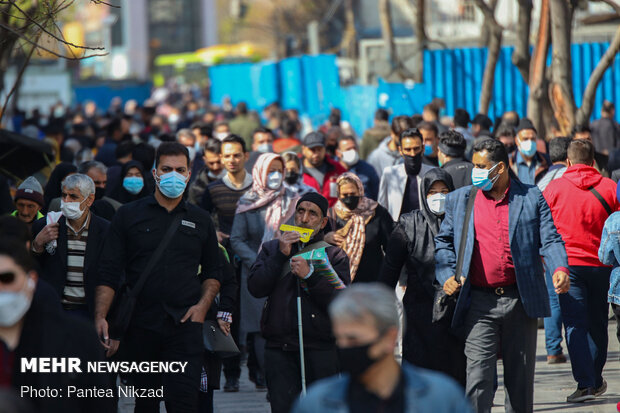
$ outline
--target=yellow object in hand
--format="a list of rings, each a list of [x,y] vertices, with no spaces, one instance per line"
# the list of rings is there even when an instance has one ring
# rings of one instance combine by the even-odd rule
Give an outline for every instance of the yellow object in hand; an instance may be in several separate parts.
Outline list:
[[[279,229],[284,232],[289,231],[291,231],[299,233],[300,237],[300,239],[303,243],[307,243],[310,239],[310,238],[314,231],[313,229],[304,228],[291,225],[283,224],[282,224]]]

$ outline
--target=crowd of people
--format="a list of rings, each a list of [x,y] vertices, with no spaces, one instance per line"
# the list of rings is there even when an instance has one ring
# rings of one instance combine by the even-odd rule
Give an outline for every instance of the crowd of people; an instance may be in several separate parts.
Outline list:
[[[562,325],[576,389],[565,401],[583,402],[603,395],[608,387],[602,373],[607,359],[609,304],[620,322],[620,206],[616,183],[620,177],[620,132],[612,102],[605,102],[601,118],[589,125],[574,126],[571,136],[540,136],[532,122],[511,111],[494,120],[456,108],[453,118],[440,117],[440,99],[426,105],[422,114],[391,116],[385,109],[376,110],[373,126],[358,137],[335,108],[322,126],[310,131],[296,112],[271,104],[259,116],[242,102],[215,107],[189,91],[142,103],[114,101],[104,113],[91,102],[74,108],[53,107],[49,116],[36,111],[28,117],[19,112],[10,119],[10,129],[53,145],[54,164],[19,182],[0,176],[0,383],[3,397],[16,405],[24,402],[5,389],[68,385],[113,388],[118,380],[143,388],[164,387],[164,397],[135,398],[135,412],[156,412],[162,400],[169,412],[213,412],[213,391],[238,392],[243,365],[258,391],[265,391],[273,413],[316,411],[427,411],[490,412],[498,385],[497,362],[503,360],[506,411],[532,412],[538,320],[544,319],[548,364],[565,363]],[[177,361],[188,363],[183,373],[44,376],[19,372],[21,357],[79,357],[84,360]],[[37,411],[114,411],[117,398],[101,400],[41,397],[29,399]],[[222,355],[204,348],[202,323],[207,319],[238,344],[241,353]]]

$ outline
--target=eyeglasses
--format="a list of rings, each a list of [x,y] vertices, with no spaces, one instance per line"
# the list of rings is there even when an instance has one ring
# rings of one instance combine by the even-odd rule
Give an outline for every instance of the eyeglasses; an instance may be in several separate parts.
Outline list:
[[[0,284],[6,284],[6,285],[10,284],[14,282],[16,278],[16,276],[15,272],[8,271],[6,272],[0,272]]]

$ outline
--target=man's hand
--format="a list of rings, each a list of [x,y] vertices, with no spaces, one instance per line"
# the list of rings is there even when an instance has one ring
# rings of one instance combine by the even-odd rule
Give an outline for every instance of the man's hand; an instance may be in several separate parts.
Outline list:
[[[299,241],[300,237],[299,233],[293,231],[289,231],[282,234],[279,239],[279,250],[286,256],[290,256],[291,252],[292,245]]]
[[[222,244],[223,241],[229,239],[230,237],[230,236],[220,231],[216,231],[217,238],[219,243]]]
[[[51,241],[58,239],[59,233],[59,223],[52,223],[47,225],[40,231],[36,237],[33,242],[33,246],[35,251],[39,252],[43,251],[45,245]]]
[[[108,332],[108,325],[107,321],[104,317],[98,316],[95,319],[95,325],[97,334],[103,347],[109,352],[111,349],[111,342],[116,340],[110,340]]]
[[[556,294],[560,294],[568,292],[570,287],[570,281],[569,276],[566,272],[562,271],[558,271],[553,274],[552,278],[555,289]]]
[[[230,333],[231,324],[223,320],[218,318],[217,321],[220,329],[227,337]]]
[[[199,303],[189,308],[184,316],[181,320],[181,323],[185,323],[188,319],[193,322],[203,323],[208,309],[203,304]]]
[[[109,358],[113,356],[118,350],[120,343],[120,341],[111,339],[109,344],[110,348],[106,351],[106,357]]]
[[[456,282],[456,277],[454,276],[450,278],[444,283],[443,288],[444,292],[448,295],[452,295],[459,291],[462,285],[465,281],[465,277],[461,277],[460,280],[461,280],[460,284]]]
[[[310,268],[307,261],[303,258],[299,256],[296,256],[292,258],[290,263],[291,267],[291,272],[301,279],[303,279],[309,274]]]
[[[336,246],[340,247],[345,240],[346,239],[339,234],[333,231],[328,233],[324,236],[324,240],[329,243]]]

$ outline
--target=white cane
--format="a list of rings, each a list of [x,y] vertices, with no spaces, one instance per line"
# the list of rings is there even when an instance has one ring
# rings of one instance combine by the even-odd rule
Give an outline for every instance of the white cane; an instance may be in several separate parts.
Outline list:
[[[299,340],[300,364],[301,377],[302,391],[302,396],[305,397],[306,395],[306,388],[305,365],[304,349],[303,340],[303,330],[302,319],[301,300],[300,287],[300,283],[298,280],[297,286],[298,290],[297,303],[298,328]]]

